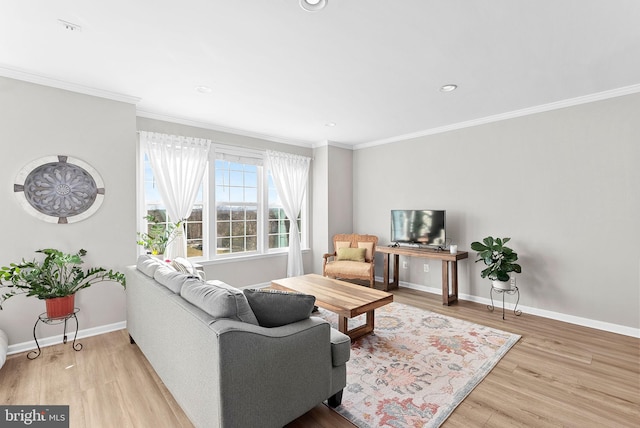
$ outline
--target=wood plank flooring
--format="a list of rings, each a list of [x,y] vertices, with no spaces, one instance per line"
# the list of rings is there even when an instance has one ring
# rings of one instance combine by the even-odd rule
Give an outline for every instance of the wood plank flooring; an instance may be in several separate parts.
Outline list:
[[[463,301],[448,307],[442,305],[440,296],[403,288],[393,291],[395,301],[408,304],[473,322],[519,334],[523,337],[452,414],[442,427],[509,427],[520,426],[543,427],[636,427],[640,420],[640,339],[633,338],[524,314],[517,318],[509,311],[504,322],[499,311],[489,312],[484,305]],[[42,355],[37,360],[29,361],[24,353],[10,356],[0,372],[0,401],[4,404],[70,404],[71,428],[122,427],[193,427],[135,344],[130,346],[126,330],[79,340],[85,348],[78,352],[73,351],[70,343],[43,348]],[[320,428],[353,427],[350,423],[324,405],[320,405],[287,426],[287,428]]]

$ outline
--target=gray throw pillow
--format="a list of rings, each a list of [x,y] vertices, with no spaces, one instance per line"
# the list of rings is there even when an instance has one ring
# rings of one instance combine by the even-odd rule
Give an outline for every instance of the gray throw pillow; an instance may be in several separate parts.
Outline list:
[[[257,319],[260,326],[267,327],[276,327],[288,324],[309,318],[314,307],[315,300],[315,296],[298,293],[267,289],[245,289],[244,293]]]
[[[185,281],[180,291],[180,295],[186,300],[209,314],[215,318],[226,318],[246,322],[258,326],[258,322],[242,291],[217,280],[212,280],[205,283],[195,279]]]

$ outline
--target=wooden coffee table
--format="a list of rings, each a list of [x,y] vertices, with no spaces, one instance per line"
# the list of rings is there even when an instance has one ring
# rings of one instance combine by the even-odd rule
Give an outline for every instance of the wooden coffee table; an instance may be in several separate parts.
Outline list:
[[[374,310],[383,306],[393,301],[393,295],[386,292],[314,274],[275,280],[271,282],[271,288],[281,290],[298,292],[315,296],[317,306],[321,307],[339,315],[338,330],[346,334],[353,340],[373,332],[374,328]],[[349,331],[348,327],[348,319],[366,313],[366,323]]]

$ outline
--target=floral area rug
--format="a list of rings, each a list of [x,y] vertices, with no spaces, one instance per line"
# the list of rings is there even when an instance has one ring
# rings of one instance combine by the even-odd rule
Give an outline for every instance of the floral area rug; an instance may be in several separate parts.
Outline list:
[[[375,311],[375,332],[352,343],[350,359],[347,364],[347,385],[344,390],[342,403],[335,410],[360,428],[377,427],[439,427],[452,412],[518,340],[521,336],[398,303],[392,303]],[[321,308],[314,316],[320,316],[337,326],[337,315]],[[365,322],[363,315],[349,320],[349,329]]]

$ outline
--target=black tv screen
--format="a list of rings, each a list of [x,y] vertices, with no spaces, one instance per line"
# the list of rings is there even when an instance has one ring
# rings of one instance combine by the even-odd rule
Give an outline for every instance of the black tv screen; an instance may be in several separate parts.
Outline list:
[[[446,242],[446,211],[442,210],[391,210],[391,241],[400,244],[415,244],[427,246],[444,246]]]

